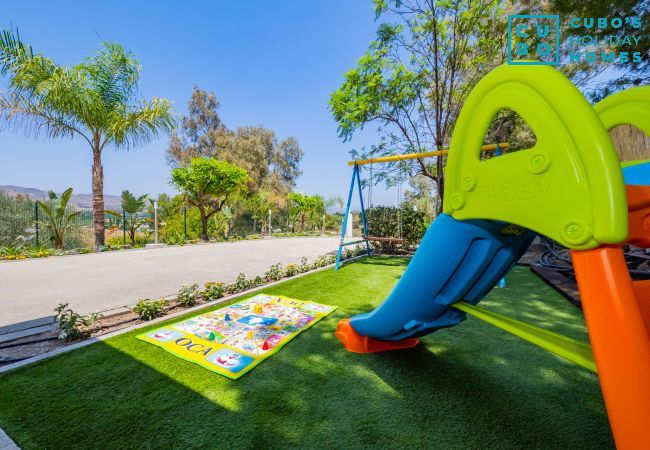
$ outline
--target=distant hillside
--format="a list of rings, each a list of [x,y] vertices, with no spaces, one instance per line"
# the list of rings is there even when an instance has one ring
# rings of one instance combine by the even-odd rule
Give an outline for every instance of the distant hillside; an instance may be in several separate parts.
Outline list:
[[[47,199],[47,191],[34,188],[28,188],[10,185],[0,185],[0,191],[3,191],[10,196],[23,195],[35,200],[42,200]],[[70,202],[73,205],[82,208],[92,208],[92,194],[77,194],[73,192]],[[121,206],[121,197],[119,196],[105,194],[104,197],[105,205],[105,209],[114,210],[119,210]]]

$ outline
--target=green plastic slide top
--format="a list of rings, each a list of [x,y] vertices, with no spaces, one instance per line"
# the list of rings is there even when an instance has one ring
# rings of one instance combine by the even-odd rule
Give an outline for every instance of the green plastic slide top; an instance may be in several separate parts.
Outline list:
[[[650,86],[641,86],[632,88],[613,94],[599,102],[594,107],[606,129],[610,130],[615,127],[621,125],[632,125],[643,131],[645,134],[650,136]]]
[[[597,113],[576,87],[560,72],[549,66],[520,66],[504,65],[493,70],[478,83],[469,96],[458,118],[451,142],[447,170],[447,188],[444,201],[444,212],[458,219],[488,219],[504,221],[525,227],[547,236],[570,248],[589,249],[607,243],[620,243],[627,237],[627,209],[625,189],[618,158],[612,143]],[[510,153],[482,162],[480,158],[480,149],[492,119],[504,108],[511,108],[524,119],[536,135],[537,141],[533,148]]]

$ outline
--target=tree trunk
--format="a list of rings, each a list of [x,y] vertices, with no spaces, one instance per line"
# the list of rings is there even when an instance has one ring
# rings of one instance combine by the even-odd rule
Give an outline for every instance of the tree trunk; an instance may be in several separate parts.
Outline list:
[[[201,239],[204,243],[209,241],[208,236],[208,217],[204,209],[200,208],[199,211],[200,211],[201,219],[202,230]]]
[[[136,225],[132,222],[130,225],[129,230],[129,235],[131,246],[135,246],[135,240],[137,228],[133,225]]]
[[[104,205],[103,188],[103,169],[101,161],[101,150],[99,140],[97,137],[93,142],[93,155],[92,178],[93,215],[93,222],[94,244],[95,251],[99,251],[104,247],[105,243]]]

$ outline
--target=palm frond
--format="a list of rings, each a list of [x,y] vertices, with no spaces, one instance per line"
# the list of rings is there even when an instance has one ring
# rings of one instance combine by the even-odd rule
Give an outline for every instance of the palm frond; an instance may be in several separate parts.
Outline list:
[[[30,60],[33,56],[33,51],[31,46],[25,44],[21,41],[18,29],[14,30],[0,30],[0,73],[4,75],[8,73],[13,72],[16,66]]]
[[[0,128],[22,129],[26,135],[36,137],[44,137],[51,139],[62,137],[71,139],[76,132],[90,142],[88,138],[81,130],[77,118],[71,114],[64,114],[60,111],[42,102],[34,102],[30,99],[22,97],[0,95]]]
[[[89,81],[93,89],[98,95],[106,109],[110,111],[114,106],[130,102],[137,91],[140,72],[140,65],[131,52],[127,52],[121,45],[113,43],[104,43],[102,49],[93,56],[87,59],[79,68],[89,74]]]
[[[128,148],[146,143],[156,137],[162,132],[169,132],[173,129],[175,122],[172,111],[170,102],[165,99],[155,98],[148,102],[143,102],[138,109],[131,109],[124,107],[115,111],[115,115],[111,123],[110,131],[108,135],[108,140],[112,140],[118,147],[124,147]]]

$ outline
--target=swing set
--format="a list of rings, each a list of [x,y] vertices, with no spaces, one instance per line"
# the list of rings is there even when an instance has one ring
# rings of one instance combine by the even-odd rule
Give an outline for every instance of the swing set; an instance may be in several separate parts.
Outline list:
[[[369,165],[368,194],[368,209],[372,210],[373,165],[375,164],[397,162],[401,161],[448,155],[449,149],[389,156],[349,161],[348,165],[354,167],[349,191],[336,261],[335,270],[340,268],[343,249],[348,246],[365,243],[367,257],[371,254],[370,242],[383,242],[400,244],[404,242],[402,226],[402,213],[401,209],[402,199],[402,167],[398,167],[397,192],[397,213],[398,219],[397,236],[375,236],[369,234],[369,230],[373,231],[367,218],[364,203],[361,180],[361,167]],[[347,241],[345,235],[355,186],[356,185],[359,193],[360,209],[363,236],[359,239]],[[509,143],[488,144],[481,147],[481,152],[495,152],[495,156],[499,156],[509,148]]]

